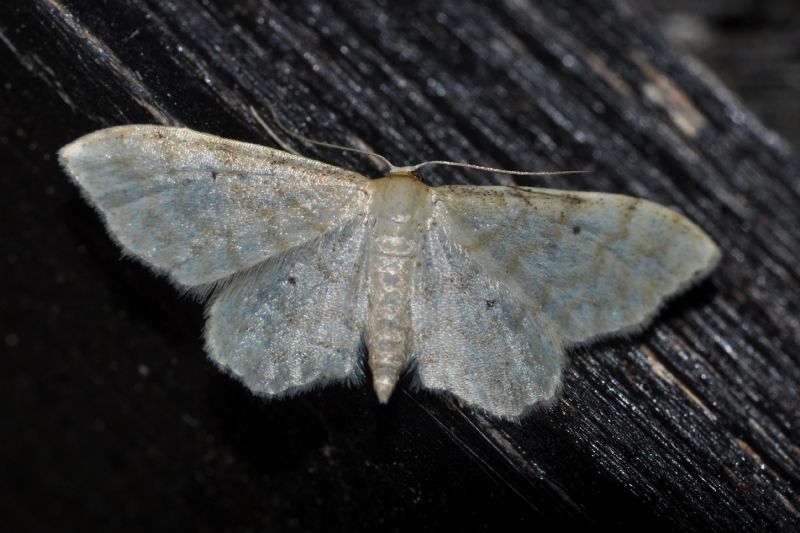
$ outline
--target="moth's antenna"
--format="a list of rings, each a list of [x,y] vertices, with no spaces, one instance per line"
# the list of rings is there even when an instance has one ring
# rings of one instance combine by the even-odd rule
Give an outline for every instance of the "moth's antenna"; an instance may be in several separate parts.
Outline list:
[[[576,174],[588,173],[588,170],[559,171],[516,171],[473,164],[439,160],[427,161],[411,166],[395,166],[386,157],[371,151],[314,140],[304,136],[287,128],[281,121],[272,105],[267,104],[273,119],[278,128],[288,135],[304,142],[328,148],[358,153],[374,157],[382,161],[389,169],[391,174],[411,173],[429,165],[438,165],[458,167],[476,170],[516,175],[535,176]],[[285,143],[262,119],[253,106],[250,106],[250,110],[256,120],[273,140],[284,150],[302,157],[304,156]]]
[[[328,143],[311,139],[291,130],[283,125],[274,108],[272,105],[267,104],[274,121],[277,126],[286,134],[307,143],[329,148],[358,153],[371,156],[380,160],[391,169],[397,168],[385,157],[372,151]],[[285,150],[296,155],[303,156],[295,150],[284,143],[266,124],[258,114],[253,106],[250,107],[251,112],[262,127],[266,130],[270,137],[274,140]]]
[[[256,120],[273,140],[284,150],[295,155],[303,157],[300,153],[285,143],[263,120],[257,112],[253,106],[250,106],[250,110]],[[274,110],[273,113],[274,116]]]
[[[426,161],[415,165],[404,167],[393,167],[393,172],[403,173],[408,172],[413,172],[423,167],[431,165],[438,165],[460,167],[469,169],[515,175],[535,176],[554,175],[579,174],[590,172],[587,170],[553,171],[518,171],[484,166],[480,165],[447,161],[433,160],[435,161]]]

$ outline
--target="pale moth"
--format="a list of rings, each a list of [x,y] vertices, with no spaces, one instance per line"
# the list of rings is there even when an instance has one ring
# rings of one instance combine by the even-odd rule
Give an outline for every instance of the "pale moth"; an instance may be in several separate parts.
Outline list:
[[[132,124],[95,131],[62,148],[59,160],[103,217],[112,236],[128,252],[185,289],[213,292],[205,333],[207,351],[214,362],[240,379],[252,392],[270,397],[284,396],[336,381],[363,382],[365,347],[376,397],[385,404],[406,367],[413,369],[417,386],[449,393],[497,417],[516,419],[535,405],[553,400],[560,386],[567,348],[603,337],[637,331],[648,323],[663,301],[705,276],[718,261],[719,249],[704,232],[682,215],[646,200],[613,194],[502,186],[426,186],[414,173],[422,166],[393,167],[384,178],[374,179],[299,155],[281,142],[284,151],[173,127]]]

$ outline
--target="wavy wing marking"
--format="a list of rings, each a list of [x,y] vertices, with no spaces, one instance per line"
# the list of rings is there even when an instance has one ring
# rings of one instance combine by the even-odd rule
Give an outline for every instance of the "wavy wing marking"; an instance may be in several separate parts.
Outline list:
[[[553,327],[558,340],[565,345],[587,342],[602,336],[629,331],[644,327],[663,302],[709,272],[719,259],[719,250],[706,234],[682,215],[649,201],[615,194],[583,193],[531,188],[453,186],[435,188],[436,204],[434,216],[441,220],[448,238],[460,247],[485,275],[504,285],[537,317],[544,317]]]
[[[361,339],[366,319],[366,294],[363,287],[365,219],[358,219],[343,228],[269,260],[244,274],[236,277],[221,292],[210,308],[206,331],[207,350],[214,361],[237,377],[254,392],[268,396],[279,396],[341,380],[357,382],[364,378],[360,363],[364,351]]]
[[[516,419],[533,405],[554,398],[560,383],[564,359],[557,333],[546,318],[536,314],[513,295],[506,286],[483,273],[467,254],[448,240],[441,226],[434,226],[424,242],[415,276],[412,303],[412,318],[414,333],[413,359],[420,384],[426,388],[450,392],[469,403],[500,417]]]
[[[336,167],[266,147],[229,140],[181,128],[135,125],[109,128],[87,135],[64,147],[60,153],[61,162],[105,219],[109,231],[126,250],[156,270],[166,272],[179,284],[189,287],[212,283],[343,226],[366,209],[369,193],[365,177]]]

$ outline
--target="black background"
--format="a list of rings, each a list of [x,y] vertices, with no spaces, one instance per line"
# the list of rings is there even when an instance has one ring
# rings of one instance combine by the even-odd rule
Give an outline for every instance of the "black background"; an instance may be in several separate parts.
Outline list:
[[[798,405],[800,320],[798,165],[787,143],[764,127],[701,65],[677,55],[652,24],[620,3],[567,1],[437,2],[99,1],[35,0],[0,4],[0,163],[0,266],[4,285],[0,308],[0,521],[11,531],[175,530],[238,531],[415,529],[548,530],[567,525],[726,530],[790,530],[798,524],[800,475]],[[246,108],[272,103],[291,127],[316,138],[348,144],[362,141],[400,164],[436,157],[533,170],[591,168],[589,176],[518,179],[516,183],[634,194],[680,209],[712,235],[725,253],[712,279],[671,303],[644,334],[572,352],[561,401],[515,424],[490,420],[448,398],[400,389],[388,407],[379,407],[369,388],[334,387],[282,401],[263,401],[217,370],[202,352],[203,307],[123,255],[58,166],[54,154],[64,144],[99,127],[136,122],[181,124],[227,137],[269,144]],[[441,169],[426,174],[431,183],[509,183],[509,177]],[[375,176],[376,168],[360,157],[302,147],[310,155]],[[769,110],[790,116],[796,101],[773,96]],[[704,24],[746,32],[748,26],[704,15]],[[751,58],[754,75],[765,71]]]

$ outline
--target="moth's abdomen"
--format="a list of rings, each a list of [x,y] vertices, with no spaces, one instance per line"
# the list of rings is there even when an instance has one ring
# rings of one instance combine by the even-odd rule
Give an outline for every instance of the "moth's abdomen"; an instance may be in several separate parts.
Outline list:
[[[421,233],[430,215],[430,204],[427,186],[412,177],[389,177],[373,181],[375,187],[371,212],[372,229],[368,253],[368,292],[367,345],[375,392],[382,403],[388,400],[400,375],[406,366],[410,357],[412,324],[410,303],[412,292],[412,280],[421,241]]]
[[[411,242],[404,239],[376,239],[375,248],[370,258],[371,265],[368,322],[368,343],[370,367],[372,371],[375,390],[381,402],[387,401],[397,380],[407,363],[410,351],[411,316],[410,312],[411,280],[409,273],[413,271],[416,255]]]

